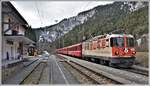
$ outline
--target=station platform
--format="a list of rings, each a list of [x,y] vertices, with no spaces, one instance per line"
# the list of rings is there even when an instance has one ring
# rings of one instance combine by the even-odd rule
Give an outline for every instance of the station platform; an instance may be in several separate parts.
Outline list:
[[[17,64],[23,61],[23,59],[17,59],[15,60],[6,60],[2,61],[2,68],[5,67],[9,67]]]

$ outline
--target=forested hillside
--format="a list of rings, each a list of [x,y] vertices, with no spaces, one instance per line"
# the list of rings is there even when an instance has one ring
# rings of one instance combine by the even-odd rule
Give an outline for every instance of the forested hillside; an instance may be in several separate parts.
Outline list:
[[[116,29],[124,29],[126,32],[127,33],[131,34],[138,38],[144,34],[148,34],[148,6],[145,6],[136,10],[132,11],[128,5],[126,5],[122,2],[115,2],[115,3],[108,5],[103,6],[99,6],[93,9],[97,10],[96,11],[95,15],[93,17],[89,18],[89,20],[85,22],[84,23],[79,25],[74,28],[69,32],[62,37],[61,38],[61,47],[64,46],[66,46],[81,42],[83,41],[83,37],[86,39],[88,39],[95,36],[103,34],[108,33]],[[87,12],[82,12],[85,13]],[[121,7],[122,5],[122,9]],[[62,43],[63,42],[65,43]]]
[[[35,42],[37,41],[35,32],[31,27],[31,25],[25,32],[25,36],[29,38]]]

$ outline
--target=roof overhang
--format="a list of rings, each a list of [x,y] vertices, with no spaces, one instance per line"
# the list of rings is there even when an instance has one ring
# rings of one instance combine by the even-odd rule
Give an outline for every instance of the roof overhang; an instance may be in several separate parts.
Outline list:
[[[19,42],[23,42],[24,44],[28,44],[35,43],[35,42],[28,38],[24,36],[3,36],[7,39],[6,40],[16,41]]]

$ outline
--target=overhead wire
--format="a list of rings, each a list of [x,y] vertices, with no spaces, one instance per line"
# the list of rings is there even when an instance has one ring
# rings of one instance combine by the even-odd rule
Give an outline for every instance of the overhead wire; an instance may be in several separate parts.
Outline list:
[[[37,11],[41,25],[42,26],[43,26],[43,22],[44,16],[42,15],[42,11],[40,15],[40,11],[38,7],[38,4],[35,0],[35,10],[37,10]],[[47,42],[43,40],[45,40],[46,29],[42,28],[45,30],[43,32],[44,36],[42,36],[43,41],[45,42]],[[43,43],[41,47],[43,48],[41,49],[46,49],[44,48],[45,44],[46,43]]]
[[[40,13],[38,8],[38,4],[35,0],[35,7],[37,11],[41,24],[42,25],[43,25],[43,21],[42,21]]]
[[[82,10],[86,10],[87,7],[92,3],[93,3],[93,1],[89,1],[82,9]],[[86,37],[84,35],[86,34],[84,34],[85,30],[83,26],[83,36]],[[92,35],[89,31],[89,33],[92,39],[94,37]]]

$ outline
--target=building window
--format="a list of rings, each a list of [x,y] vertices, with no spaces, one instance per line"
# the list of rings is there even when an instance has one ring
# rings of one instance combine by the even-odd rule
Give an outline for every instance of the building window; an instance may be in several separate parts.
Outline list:
[[[18,35],[19,29],[19,25],[17,25],[17,27],[12,30],[12,35]]]
[[[10,29],[11,25],[10,27],[11,23],[10,25],[11,21],[11,19],[9,17],[8,22],[8,26],[9,24],[8,28]]]
[[[17,27],[17,31],[19,32],[19,24]]]
[[[13,45],[13,41],[11,41],[7,40],[6,43],[12,45]]]
[[[14,30],[12,30],[12,35],[17,35],[18,33],[18,31]]]

